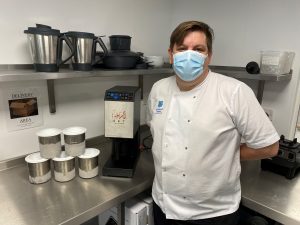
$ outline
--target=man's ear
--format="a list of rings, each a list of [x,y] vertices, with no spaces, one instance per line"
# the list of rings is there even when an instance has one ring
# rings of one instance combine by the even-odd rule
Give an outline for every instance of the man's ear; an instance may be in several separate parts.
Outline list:
[[[208,56],[207,59],[208,57],[207,63],[210,64],[212,57],[212,52],[210,52],[209,54],[208,52]]]
[[[170,64],[173,64],[173,54],[171,48],[168,49],[169,60]]]

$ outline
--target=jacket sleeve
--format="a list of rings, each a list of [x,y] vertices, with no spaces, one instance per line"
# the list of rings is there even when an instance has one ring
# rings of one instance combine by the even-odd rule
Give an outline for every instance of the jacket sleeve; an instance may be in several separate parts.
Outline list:
[[[271,121],[269,119],[261,106],[257,100],[251,88],[249,88],[246,84],[242,83],[236,88],[232,96],[231,103],[231,108],[233,115],[233,120],[242,138],[245,142],[247,146],[255,149],[265,147],[275,143],[279,140],[279,136]]]

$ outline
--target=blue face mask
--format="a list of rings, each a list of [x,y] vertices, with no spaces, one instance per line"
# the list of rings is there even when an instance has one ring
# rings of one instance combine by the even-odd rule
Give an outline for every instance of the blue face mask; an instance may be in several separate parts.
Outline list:
[[[185,81],[192,81],[196,79],[200,76],[202,75],[204,68],[204,63],[207,56],[203,54],[196,51],[190,50],[185,50],[187,51],[179,52],[173,55],[173,68],[175,72],[179,77],[181,79]]]

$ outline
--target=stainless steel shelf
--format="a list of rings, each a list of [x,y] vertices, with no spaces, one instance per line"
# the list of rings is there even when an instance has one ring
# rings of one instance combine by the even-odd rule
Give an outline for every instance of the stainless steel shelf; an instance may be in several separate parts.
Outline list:
[[[168,63],[161,68],[140,69],[120,70],[96,69],[89,71],[75,71],[71,69],[62,69],[58,72],[51,73],[43,72],[34,72],[32,65],[0,65],[0,82],[12,82],[34,80],[47,80],[49,107],[50,113],[55,113],[56,111],[55,99],[54,90],[54,80],[63,79],[85,78],[94,77],[101,77],[132,76],[138,76],[139,80],[139,84],[142,90],[142,94],[141,98],[143,98],[143,75],[170,75],[174,74],[173,70]],[[290,80],[292,76],[292,71],[288,74],[281,75],[269,74],[251,74],[247,73],[244,67],[239,67],[217,66],[211,65],[210,69],[215,72],[239,79],[243,79],[254,80],[258,81],[258,85],[257,98],[260,103],[262,102],[265,81],[286,81]]]
[[[34,72],[32,65],[0,65],[0,82],[13,82],[35,80],[47,80],[48,95],[49,105],[49,109],[50,113],[56,113],[55,94],[54,90],[55,86],[54,81],[60,79],[73,79],[78,78],[101,77],[105,77],[128,76],[138,76],[139,82],[139,86],[143,89],[143,75],[172,75],[173,71],[169,64],[168,64],[163,67],[159,68],[140,69],[120,70],[96,69],[89,71],[75,71],[71,69],[60,69],[60,71],[51,73],[49,72]],[[141,98],[143,98],[143,90],[142,92]]]
[[[244,67],[237,67],[219,66],[210,66],[210,69],[215,72],[228,76],[233,77],[239,79],[259,80],[266,81],[276,81],[274,82],[290,80],[292,76],[292,70],[290,73],[281,75],[271,74],[249,74]]]
[[[58,72],[51,73],[43,72],[36,72],[32,69],[29,68],[33,65],[0,65],[0,82],[20,81],[33,80],[48,80],[80,78],[97,77],[109,77],[114,76],[135,75],[170,75],[174,73],[170,65],[166,64],[164,67],[160,68],[141,69],[119,70],[97,69],[92,70],[94,71],[76,71],[69,69],[62,69]],[[268,74],[250,74],[246,72],[245,68],[241,67],[217,66],[211,65],[210,69],[215,72],[239,79],[261,80],[268,81],[282,81],[291,79],[292,73],[282,75]],[[23,69],[25,67],[28,69]]]
[[[289,72],[291,73],[281,75],[271,74],[249,74],[244,67],[237,67],[217,66],[210,66],[210,69],[215,72],[228,76],[238,79],[241,79],[254,80],[258,81],[258,86],[257,93],[256,97],[260,104],[262,103],[264,88],[265,82],[268,81],[273,81],[278,82],[283,81],[287,81],[291,80],[292,75],[292,71]]]
[[[36,72],[31,69],[7,70],[0,70],[0,82],[20,81],[33,80],[49,80],[66,79],[77,78],[100,77],[110,77],[114,76],[135,75],[133,76],[142,75],[154,75],[173,74],[173,70],[170,68],[165,67],[161,68],[141,69],[119,70],[112,70],[96,69],[92,71],[76,71],[69,69],[62,69],[58,72],[51,73],[43,72]]]

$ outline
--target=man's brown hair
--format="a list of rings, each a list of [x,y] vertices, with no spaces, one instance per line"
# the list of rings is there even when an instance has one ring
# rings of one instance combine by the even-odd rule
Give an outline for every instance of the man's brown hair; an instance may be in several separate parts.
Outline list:
[[[174,45],[180,45],[183,43],[184,39],[190,32],[197,31],[203,32],[206,36],[207,45],[209,54],[210,53],[212,53],[212,44],[214,36],[214,33],[212,28],[211,28],[205,23],[198,21],[187,21],[178,25],[172,33],[170,39],[170,49],[173,50]]]

